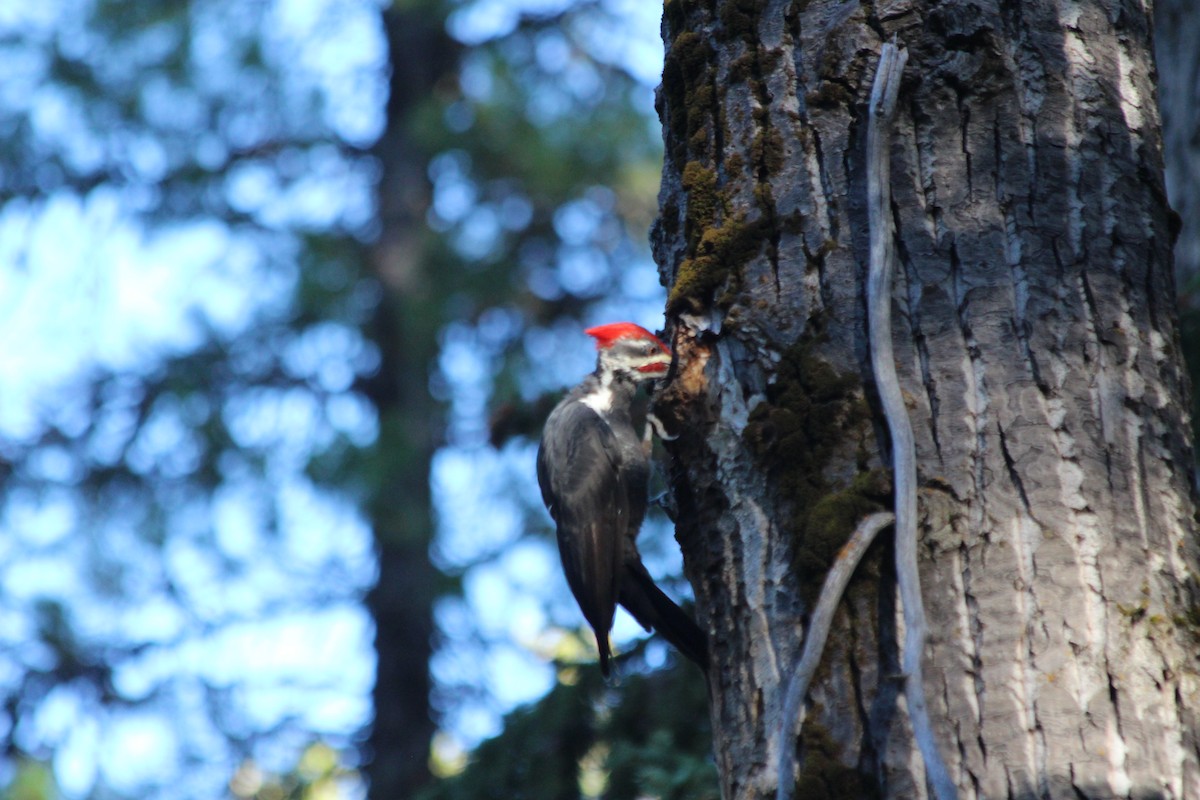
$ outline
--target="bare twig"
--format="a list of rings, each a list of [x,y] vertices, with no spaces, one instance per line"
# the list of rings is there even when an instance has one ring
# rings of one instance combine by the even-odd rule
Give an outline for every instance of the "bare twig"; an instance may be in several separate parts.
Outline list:
[[[795,778],[794,759],[790,757],[804,721],[803,700],[820,661],[837,606],[848,582],[861,559],[879,531],[894,521],[894,515],[889,512],[879,512],[863,518],[837,556],[826,577],[808,627],[801,657],[787,686],[776,748],[778,766],[776,800],[790,800]]]
[[[873,373],[891,436],[893,461],[896,524],[895,529],[896,566],[905,626],[902,667],[905,677],[905,691],[914,737],[924,760],[927,779],[938,800],[957,798],[957,789],[938,750],[927,708],[922,673],[922,660],[927,630],[917,562],[917,495],[915,446],[913,432],[896,373],[891,331],[891,305],[895,256],[891,209],[889,141],[901,76],[908,53],[889,42],[883,46],[870,101],[867,146],[868,207],[870,236],[870,264],[868,282],[868,311]]]

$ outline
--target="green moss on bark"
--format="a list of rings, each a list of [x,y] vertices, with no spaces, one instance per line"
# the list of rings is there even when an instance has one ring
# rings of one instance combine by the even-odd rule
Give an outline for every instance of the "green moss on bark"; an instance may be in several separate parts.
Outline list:
[[[798,570],[803,573],[824,574],[859,522],[869,514],[887,509],[891,491],[890,475],[885,470],[878,469],[857,473],[847,487],[824,495],[812,506],[805,521],[806,538],[805,547],[796,554]]]
[[[727,0],[721,6],[720,19],[724,28],[725,36],[729,39],[740,38],[749,42],[755,41],[757,37],[756,25],[766,5],[766,0]]]
[[[686,194],[685,231],[687,251],[677,270],[668,299],[668,312],[676,312],[693,303],[704,304],[710,301],[714,292],[732,279],[736,283],[745,264],[758,255],[765,245],[769,245],[773,233],[769,215],[759,215],[752,219],[747,212],[732,213],[725,193],[718,186],[717,173],[698,161],[689,161],[682,170],[681,184]],[[725,303],[732,302],[732,295],[725,294],[718,302]]]
[[[683,28],[685,19],[685,4],[684,0],[664,0],[664,9],[663,14],[668,26],[668,31],[678,31]]]
[[[844,108],[850,105],[853,98],[848,87],[843,83],[831,81],[824,81],[820,89],[807,93],[805,97],[806,104],[813,108]]]
[[[683,215],[685,249],[674,275],[668,300],[668,312],[713,305],[727,307],[735,301],[746,262],[763,254],[775,264],[778,240],[774,198],[767,178],[784,168],[785,150],[782,134],[771,126],[768,110],[770,99],[762,75],[764,62],[774,67],[781,54],[765,52],[757,40],[757,27],[766,6],[765,0],[732,0],[717,5],[697,0],[668,0],[663,7],[670,46],[664,66],[661,113],[668,128],[668,160],[678,172],[687,200]],[[727,84],[746,80],[757,103],[751,110],[757,128],[749,148],[728,147],[718,152],[719,143],[734,141],[725,118],[724,96]],[[737,41],[743,42],[745,50],[718,79],[717,58],[713,43]],[[730,190],[721,188],[723,180],[736,187],[753,182],[752,200],[739,193],[735,203]],[[722,286],[728,290],[714,296]]]
[[[866,470],[866,442],[870,429],[869,414],[857,375],[839,373],[814,352],[813,339],[803,339],[783,354],[774,383],[767,390],[767,400],[754,408],[744,433],[747,444],[792,507],[789,523],[794,540],[794,567],[803,585],[816,587],[862,515],[885,508],[891,485],[884,472]],[[858,442],[860,471],[849,483],[840,487],[832,485],[826,473],[834,454],[847,450],[847,439]]]
[[[681,177],[681,183],[686,195],[686,216],[688,248],[694,250],[697,246],[704,231],[715,223],[722,200],[717,189],[717,174],[697,161],[689,161],[684,168]]]
[[[811,720],[805,723],[801,737],[804,758],[794,795],[805,800],[843,800],[848,797],[857,800],[872,800],[880,796],[874,781],[865,780],[863,775],[853,768],[845,765],[839,758],[842,749],[825,728]]]
[[[756,57],[753,49],[747,48],[744,52],[733,60],[730,64],[728,75],[731,83],[743,83],[749,80],[754,73]]]
[[[744,212],[718,225],[704,227],[692,254],[683,260],[678,269],[668,299],[668,312],[677,312],[693,301],[705,302],[715,290],[739,274],[742,266],[761,251],[763,245],[769,238],[769,230],[764,219],[748,220]]]
[[[751,144],[751,157],[752,161],[766,171],[768,175],[776,173],[784,166],[784,149],[782,136],[777,129],[766,127],[764,122],[764,126],[759,128]]]
[[[708,143],[707,124],[712,115],[716,100],[715,81],[715,54],[711,45],[700,32],[684,30],[673,37],[664,64],[662,87],[666,105],[666,117],[663,121],[670,129],[673,143],[668,154],[677,169],[682,170],[690,154],[707,156]],[[669,31],[681,29],[684,24],[684,12],[681,7],[674,11],[667,9]]]

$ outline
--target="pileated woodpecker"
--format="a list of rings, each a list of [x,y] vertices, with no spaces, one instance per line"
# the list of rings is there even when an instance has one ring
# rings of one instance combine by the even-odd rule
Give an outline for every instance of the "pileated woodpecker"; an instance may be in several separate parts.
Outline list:
[[[635,542],[647,508],[649,465],[647,454],[631,420],[631,404],[639,382],[665,375],[671,360],[670,349],[652,333],[632,323],[611,323],[584,331],[596,339],[598,354],[597,369],[558,403],[546,422],[538,454],[537,471],[543,499],[557,526],[557,539],[567,581],[585,617],[595,633],[603,675],[608,675],[611,655],[609,636],[617,602],[624,606],[644,628],[657,630],[686,656],[707,670],[707,640],[697,624],[655,585],[642,562]]]

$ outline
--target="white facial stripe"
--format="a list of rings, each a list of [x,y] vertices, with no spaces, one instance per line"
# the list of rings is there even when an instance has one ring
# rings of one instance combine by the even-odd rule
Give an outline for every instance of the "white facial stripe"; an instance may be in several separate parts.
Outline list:
[[[656,353],[649,356],[632,358],[628,360],[628,364],[635,369],[644,366],[655,364],[666,365],[670,363],[670,357],[662,353]]]

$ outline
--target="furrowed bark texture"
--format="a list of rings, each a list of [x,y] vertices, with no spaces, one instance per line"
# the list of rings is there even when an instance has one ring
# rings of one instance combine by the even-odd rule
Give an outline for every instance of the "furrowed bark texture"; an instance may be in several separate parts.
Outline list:
[[[909,51],[906,85],[891,143],[893,208],[900,259],[893,326],[897,365],[916,435],[922,516],[920,563],[930,634],[925,660],[926,695],[942,753],[963,798],[1200,798],[1194,514],[1186,384],[1179,351],[1148,9],[1133,0],[896,0],[879,3],[667,0],[662,24],[667,53],[659,99],[667,146],[654,251],[669,290],[668,319],[679,363],[657,399],[659,416],[682,432],[671,446],[678,535],[711,644],[716,753],[726,798],[768,798],[775,790],[773,738],[811,604],[829,564],[861,515],[889,506],[886,440],[870,383],[864,292],[867,239],[864,174],[866,102],[880,44],[896,34]],[[870,555],[844,601],[808,699],[797,798],[921,798],[928,793],[898,680],[901,630],[889,552]]]

